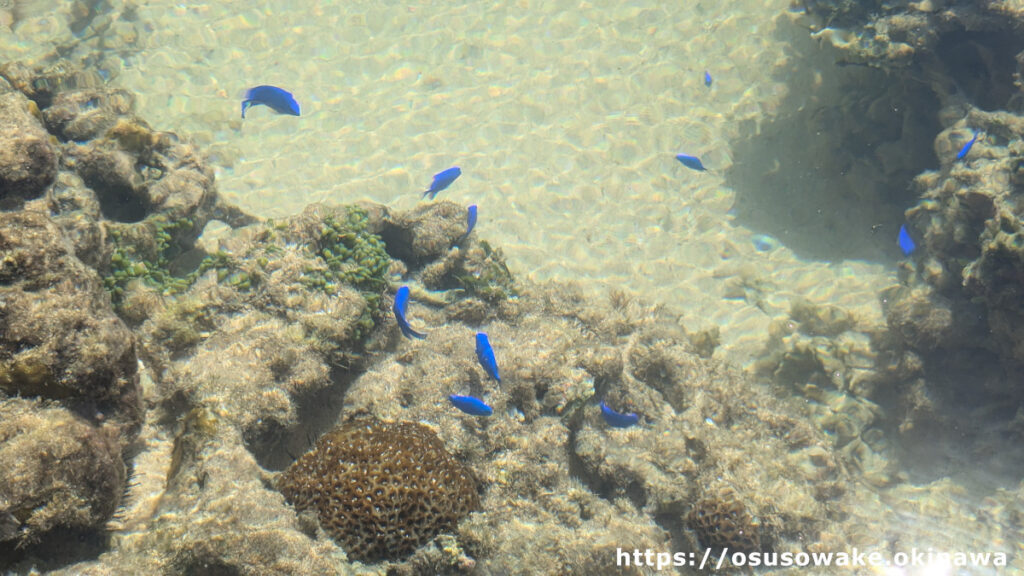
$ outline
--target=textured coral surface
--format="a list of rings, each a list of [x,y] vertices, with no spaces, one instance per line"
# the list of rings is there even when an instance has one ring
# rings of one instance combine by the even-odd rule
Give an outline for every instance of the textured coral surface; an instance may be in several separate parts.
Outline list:
[[[322,528],[344,547],[350,558],[362,560],[396,559],[406,555],[441,532],[453,529],[457,522],[479,505],[473,473],[453,458],[433,431],[421,424],[407,422],[387,423],[372,419],[358,419],[345,424],[327,434],[317,442],[316,448],[299,459],[280,477],[279,488],[298,510],[315,510]]]

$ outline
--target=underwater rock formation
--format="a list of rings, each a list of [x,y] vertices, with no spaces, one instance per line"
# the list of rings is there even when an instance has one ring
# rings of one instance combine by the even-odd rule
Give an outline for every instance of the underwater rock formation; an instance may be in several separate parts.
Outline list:
[[[921,256],[914,272],[933,289],[925,294],[898,293],[890,307],[890,318],[898,311],[900,299],[925,296],[930,307],[950,309],[947,332],[955,334],[959,342],[990,350],[1006,361],[1024,365],[1024,302],[1020,289],[1024,282],[1024,221],[1020,205],[1020,184],[1018,175],[1022,152],[1016,143],[1024,134],[1024,119],[1014,114],[973,111],[967,119],[974,131],[986,134],[984,141],[972,147],[968,162],[954,163],[940,171],[922,174],[914,181],[922,200],[906,214],[913,230],[921,236]],[[954,127],[939,136],[936,147],[953,148],[951,138],[964,130]],[[949,337],[933,346],[950,347]]]
[[[54,400],[85,415],[92,421],[119,427],[121,436],[127,441],[136,436],[143,418],[133,335],[110,308],[109,299],[96,272],[79,261],[58,228],[41,212],[20,211],[0,213],[0,321],[0,394]]]
[[[215,190],[213,170],[194,146],[169,133],[155,131],[134,115],[134,98],[126,92],[102,86],[102,82],[68,64],[36,67],[13,63],[0,67],[2,109],[16,135],[5,139],[3,149],[22,155],[5,159],[0,155],[0,198],[32,198],[41,195],[51,183],[57,183],[41,201],[57,223],[68,232],[79,257],[102,273],[118,304],[127,285],[138,278],[163,290],[183,290],[192,279],[181,279],[170,270],[173,261],[189,253],[208,222],[214,218],[234,226],[255,223],[256,219],[221,201]],[[35,180],[21,181],[15,172],[29,166]]]
[[[0,78],[0,208],[15,208],[19,202],[36,198],[42,195],[55,178],[57,171],[57,152],[48,135],[38,120],[39,108],[22,94],[4,88],[5,82]]]
[[[877,374],[859,381],[886,391],[876,399],[901,434],[916,434],[920,443],[959,418],[952,415],[965,408],[962,398],[969,397],[978,410],[986,404],[986,414],[1000,413],[999,426],[1013,426],[1003,407],[1022,400],[1020,373],[1024,360],[1024,222],[1021,209],[1022,163],[1024,42],[1019,33],[1024,20],[1024,5],[1007,2],[837,2],[809,0],[792,3],[795,19],[835,47],[838,62],[861,64],[883,69],[899,83],[926,87],[935,103],[921,97],[907,100],[905,108],[923,109],[939,123],[930,134],[914,139],[930,143],[931,167],[915,176],[908,189],[915,197],[905,215],[905,230],[917,246],[900,266],[900,284],[880,294],[888,326],[872,336],[878,358]]]
[[[884,68],[905,67],[947,50],[961,51],[961,58],[978,58],[978,62],[992,64],[994,60],[1011,56],[1019,50],[1003,55],[991,53],[983,44],[1007,39],[1015,33],[1024,18],[1024,8],[1009,2],[951,2],[947,0],[927,0],[920,2],[904,0],[894,2],[834,0],[793,0],[790,11],[798,23],[810,29],[814,37],[823,39],[839,49],[844,60],[849,63],[861,63]],[[993,70],[975,70],[975,79],[980,82]],[[983,88],[981,84],[963,87],[970,90]]]
[[[386,286],[385,276],[390,261],[379,238],[369,230],[372,223],[367,212],[356,207],[336,209],[315,205],[293,218],[266,224],[256,224],[225,240],[217,254],[207,257],[194,274],[197,280],[174,300],[163,299],[142,282],[128,286],[121,309],[145,320],[140,327],[144,356],[167,401],[185,398],[196,405],[219,405],[231,415],[250,438],[296,425],[296,402],[330,386],[331,366],[354,368],[383,311],[382,296]]]
[[[350,558],[363,561],[403,558],[441,532],[452,530],[462,518],[478,507],[477,484],[472,472],[452,457],[433,431],[424,425],[410,422],[388,423],[366,418],[350,421],[322,436],[314,449],[300,458],[278,480],[278,488],[299,511],[310,510],[316,513],[321,527],[344,548]]]
[[[121,457],[122,448],[137,436],[144,417],[133,335],[112,310],[97,273],[78,260],[58,227],[39,211],[0,212],[0,432],[0,461],[6,463],[0,473],[0,541],[35,542],[57,528],[100,531],[117,507],[125,487],[125,465]]]
[[[55,404],[18,398],[0,398],[0,462],[5,463],[0,468],[0,542],[13,541],[20,545],[37,541],[48,532],[57,528],[76,530],[100,530],[120,504],[126,476],[125,465],[121,457],[121,444],[116,427],[96,425]]]
[[[817,548],[814,536],[797,543],[792,536],[822,534],[831,518],[857,516],[850,503],[863,495],[860,488],[847,482],[843,464],[822,431],[806,424],[803,411],[776,398],[736,370],[700,356],[676,318],[662,310],[619,295],[606,302],[589,302],[569,285],[524,286],[512,313],[487,318],[479,328],[488,333],[503,373],[501,385],[487,379],[473,359],[473,328],[453,322],[440,325],[448,315],[420,304],[414,312],[430,330],[428,338],[400,348],[400,352],[377,363],[348,385],[345,411],[435,422],[440,435],[479,476],[484,487],[480,510],[459,524],[458,540],[479,569],[497,573],[598,574],[610,564],[617,548],[657,548],[700,551],[702,545],[684,520],[696,503],[721,489],[732,488],[764,528],[761,544],[774,550]],[[493,417],[471,418],[438,400],[451,393],[478,395],[495,408]],[[641,414],[641,424],[627,430],[610,429],[601,417],[597,399],[603,399],[618,410]],[[421,549],[408,562],[415,566],[427,552]],[[524,546],[542,551],[524,556],[519,552]]]

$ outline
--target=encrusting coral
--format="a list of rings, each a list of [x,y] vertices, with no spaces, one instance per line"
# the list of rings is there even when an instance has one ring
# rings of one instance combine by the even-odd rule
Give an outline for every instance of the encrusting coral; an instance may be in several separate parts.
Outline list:
[[[729,553],[740,552],[747,553],[760,551],[761,543],[759,528],[742,503],[731,490],[721,490],[718,494],[708,495],[696,503],[686,518],[687,525],[694,530],[701,545],[714,551],[719,554],[726,549]]]

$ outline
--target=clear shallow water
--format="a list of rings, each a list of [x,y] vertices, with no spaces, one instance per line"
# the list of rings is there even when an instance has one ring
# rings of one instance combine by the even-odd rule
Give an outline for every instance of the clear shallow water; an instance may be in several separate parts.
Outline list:
[[[404,208],[415,204],[435,173],[453,164],[463,167],[463,177],[441,197],[480,206],[480,232],[503,247],[515,271],[534,279],[578,280],[596,295],[613,286],[677,306],[697,325],[719,324],[736,360],[745,363],[754,352],[743,333],[765,331],[768,315],[741,320],[749,312],[723,302],[720,267],[745,262],[775,279],[781,304],[791,297],[789,286],[811,283],[825,286],[837,298],[876,314],[880,267],[851,263],[861,274],[843,275],[784,256],[770,266],[750,240],[750,231],[731,226],[734,195],[721,178],[732,163],[729,139],[776,105],[789,89],[771,74],[776,62],[785,59],[784,46],[773,38],[780,30],[794,32],[783,16],[784,2],[658,4],[654,2],[592,4],[523,2],[495,7],[487,4],[371,3],[321,4],[314,10],[281,11],[268,4],[180,5],[156,2],[138,9],[149,30],[124,60],[116,82],[140,93],[140,114],[159,127],[187,133],[204,145],[219,166],[219,188],[226,197],[263,216],[291,214],[310,202],[344,202],[365,198]],[[294,93],[304,111],[301,118],[277,116],[264,107],[243,123],[238,110],[240,97],[249,85],[276,84]],[[692,173],[673,159],[678,152],[700,155],[712,173]],[[704,70],[713,73],[713,87],[704,86]]]
[[[157,1],[136,8],[133,23],[112,28],[100,66],[116,85],[138,93],[138,114],[159,129],[188,135],[206,148],[217,168],[222,195],[262,217],[293,214],[310,202],[348,202],[364,198],[404,208],[415,205],[434,173],[457,163],[464,174],[442,197],[481,207],[477,234],[504,248],[513,271],[528,278],[578,281],[597,298],[612,286],[678,309],[689,328],[720,327],[723,337],[722,358],[745,366],[761,350],[771,321],[785,316],[795,295],[848,308],[867,324],[881,322],[878,292],[896,280],[891,263],[801,261],[783,245],[761,252],[731,212],[737,193],[726,185],[723,173],[735,164],[754,160],[735,156],[732,140],[754,134],[768,118],[794,111],[778,109],[786,96],[802,88],[774,74],[790,56],[788,39],[805,33],[790,26],[783,15],[788,2],[596,3],[522,1],[497,7],[487,3],[320,3],[312,8],[282,9],[278,2],[189,4]],[[51,42],[65,39],[66,6],[35,6],[3,40],[12,58],[44,54]],[[276,115],[266,108],[253,109],[243,122],[238,109],[245,88],[270,83],[292,91],[304,110],[300,118]],[[680,152],[699,155],[711,171],[697,174],[673,159]],[[733,279],[757,288],[757,297],[737,298],[728,287]],[[911,518],[927,506],[928,496],[907,491]],[[821,233],[822,244],[841,244],[847,239]],[[703,84],[705,69],[715,78],[710,89]]]

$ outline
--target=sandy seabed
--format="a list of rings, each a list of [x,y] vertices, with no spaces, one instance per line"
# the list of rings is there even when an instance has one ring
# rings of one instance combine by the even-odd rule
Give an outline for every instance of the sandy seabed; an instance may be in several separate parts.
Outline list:
[[[114,83],[139,94],[138,113],[157,128],[189,135],[211,154],[222,195],[252,212],[270,217],[292,214],[311,202],[343,203],[365,198],[403,208],[416,204],[434,173],[456,164],[464,173],[441,197],[480,207],[479,234],[504,249],[513,271],[536,280],[574,280],[597,297],[614,287],[678,309],[690,329],[721,327],[724,358],[745,366],[761,346],[772,318],[784,316],[794,296],[843,306],[870,324],[879,321],[878,291],[895,280],[887,266],[852,261],[836,265],[798,260],[785,246],[759,253],[750,239],[753,232],[737,225],[729,212],[736,194],[724,184],[724,172],[736,161],[729,146],[743,124],[755,126],[777,110],[790,88],[773,74],[787,57],[785,35],[806,35],[788,22],[786,2],[517,2],[511,3],[361,2],[317,3],[312,9],[284,8],[274,2],[225,2],[202,4],[155,1],[138,6],[138,20],[148,23],[145,37],[124,39],[143,48],[126,50],[109,41]],[[275,84],[292,92],[302,107],[302,117],[280,116],[265,107],[254,108],[243,122],[239,103],[248,86]],[[23,45],[46,37],[47,19],[39,17],[16,28]],[[709,172],[692,172],[673,158],[679,152],[701,156]],[[729,297],[728,284],[757,284],[757,300]],[[714,77],[711,88],[704,85],[705,69]]]

